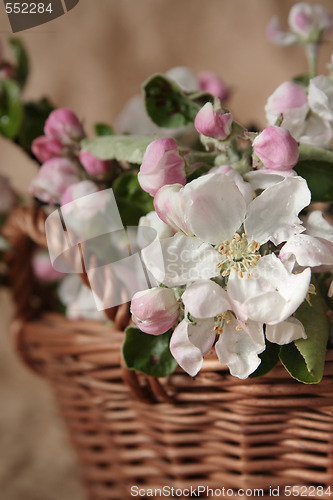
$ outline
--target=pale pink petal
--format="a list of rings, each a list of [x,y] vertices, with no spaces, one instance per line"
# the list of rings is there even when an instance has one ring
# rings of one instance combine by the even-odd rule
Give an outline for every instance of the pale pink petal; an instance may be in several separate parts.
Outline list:
[[[203,352],[191,342],[188,333],[189,325],[184,319],[175,329],[172,335],[170,343],[170,349],[171,353],[178,363],[187,373],[193,377],[198,373],[201,368],[203,361]],[[212,334],[209,338],[213,338],[214,343],[214,337]]]
[[[279,258],[283,261],[291,255],[294,255],[298,264],[304,267],[314,267],[324,265],[333,265],[333,243],[327,240],[310,236],[305,234],[298,234],[289,239],[280,251]]]
[[[310,283],[311,276],[311,272],[309,268],[298,274],[291,274],[274,254],[270,254],[263,257],[259,260],[257,266],[253,270],[250,278],[241,277],[232,269],[227,286],[227,291],[230,299],[233,305],[233,309],[241,320],[245,321],[248,319],[262,323],[273,324],[281,322],[293,314],[306,297]]]
[[[254,372],[261,362],[258,354],[262,353],[265,349],[265,343],[256,343],[244,330],[236,329],[239,326],[237,320],[233,319],[231,322],[226,324],[220,337],[215,346],[216,353],[221,363],[226,364],[229,368],[231,375],[235,376],[241,379],[247,378],[250,374]]]
[[[209,318],[217,316],[217,315],[230,309],[230,305],[228,300],[227,293],[221,286],[214,282],[209,280],[199,280],[189,286],[182,295],[182,300],[188,312],[195,318]]]
[[[245,174],[245,178],[247,179],[254,190],[259,190],[257,189],[263,190],[278,183],[278,182],[282,182],[285,177],[293,177],[298,175],[294,170],[281,171],[265,169],[255,170],[249,172]]]
[[[216,174],[211,174],[205,175],[193,181],[185,186],[183,192],[183,197],[185,205],[185,219],[188,227],[197,237],[212,244],[218,244],[228,239],[232,239],[233,235],[239,228],[243,222],[246,211],[246,203],[236,184],[226,176]]]
[[[288,240],[292,235],[305,231],[297,215],[305,206],[309,205],[311,198],[311,194],[306,182],[302,177],[287,177],[283,181],[268,188],[250,203],[244,225],[246,233],[250,240],[255,240],[262,244],[270,240],[276,245]]]
[[[273,325],[267,325],[265,334],[267,339],[271,342],[281,345],[289,344],[295,340],[302,338],[304,339],[308,337],[307,336],[302,323],[294,317],[290,317],[284,321]]]
[[[197,238],[185,236],[179,233],[172,237],[153,242],[152,244],[142,250],[142,257],[147,268],[158,282],[170,286],[178,286],[202,279],[207,279],[218,276],[220,271],[217,265],[220,259],[220,254],[210,245]]]
[[[322,238],[327,240],[333,243],[333,226],[324,218],[323,214],[320,210],[316,210],[311,212],[308,216],[304,218],[304,224],[306,228],[306,233],[312,236]]]
[[[278,18],[274,17],[269,23],[267,29],[267,36],[270,41],[278,45],[282,46],[286,46],[294,44],[297,42],[297,37],[294,33],[288,32],[284,32],[281,27]]]

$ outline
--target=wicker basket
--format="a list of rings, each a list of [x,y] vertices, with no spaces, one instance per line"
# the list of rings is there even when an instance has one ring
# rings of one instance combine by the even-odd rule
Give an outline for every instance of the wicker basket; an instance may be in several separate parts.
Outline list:
[[[242,381],[230,376],[229,371],[220,365],[213,353],[205,359],[200,375],[193,379],[180,370],[160,381],[129,371],[122,367],[120,352],[123,334],[120,328],[128,322],[128,308],[109,310],[107,314],[115,319],[116,327],[90,321],[69,321],[57,313],[40,313],[41,306],[49,305],[46,295],[39,296],[26,260],[31,248],[30,238],[45,245],[43,215],[33,208],[17,210],[8,221],[5,231],[15,248],[8,259],[18,314],[14,326],[17,348],[27,364],[50,381],[77,452],[89,498],[93,500],[126,500],[137,494],[141,498],[151,498],[150,490],[166,488],[161,496],[170,496],[174,487],[174,496],[184,498],[200,486],[203,498],[258,496],[265,498],[289,496],[293,485],[299,486],[298,493],[305,498],[330,498],[333,493],[333,351],[328,351],[324,379],[320,384],[311,386],[296,383],[280,365],[263,378]]]

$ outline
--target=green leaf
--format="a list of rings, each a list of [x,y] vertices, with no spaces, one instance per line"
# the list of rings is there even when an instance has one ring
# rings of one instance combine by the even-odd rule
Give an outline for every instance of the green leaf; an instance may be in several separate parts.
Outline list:
[[[45,98],[39,101],[35,102],[28,102],[24,104],[24,111],[23,120],[19,135],[19,143],[26,151],[30,151],[33,140],[40,136],[44,134],[44,125],[47,118],[54,108],[50,102]]]
[[[136,370],[150,376],[157,377],[164,377],[174,372],[178,365],[170,351],[169,345],[172,332],[171,330],[161,335],[152,335],[144,333],[137,327],[130,326],[126,330],[125,335],[125,339],[122,350],[123,358],[127,368]]]
[[[300,145],[299,150],[300,154],[299,161],[295,168],[298,174],[306,179],[312,194],[312,201],[333,201],[333,151],[305,145]]]
[[[109,160],[114,159],[118,161],[123,161],[136,164],[141,164],[143,159],[144,154],[148,145],[156,139],[156,137],[150,136],[122,135],[114,135],[110,136],[98,137],[90,139],[84,139],[81,143],[82,148],[88,151],[101,160]]]
[[[116,179],[112,186],[123,223],[126,226],[137,225],[141,216],[143,216],[154,209],[153,203],[153,199],[149,194],[142,190],[141,186],[139,184],[136,172],[125,172]]]
[[[279,356],[280,346],[276,344],[270,342],[266,339],[266,348],[264,352],[259,355],[261,362],[255,372],[251,374],[250,378],[251,377],[255,378],[260,377],[271,371],[275,366],[279,360]]]
[[[107,136],[114,135],[114,133],[113,129],[109,125],[102,123],[96,123],[94,126],[95,132],[97,136]]]
[[[12,139],[17,135],[21,125],[23,112],[22,113],[21,94],[19,85],[13,79],[6,79],[1,81],[0,86],[0,133],[7,138]]]
[[[325,162],[321,162],[313,160],[301,161],[294,167],[297,173],[301,176],[306,179],[311,193],[311,198],[313,202],[322,202],[333,201],[333,164]]]
[[[310,75],[308,74],[301,74],[303,75],[299,75],[294,78],[293,79],[292,81],[297,84],[302,86],[306,87],[309,85],[310,79]]]
[[[203,93],[196,93],[188,95],[181,90],[175,83],[167,78],[163,75],[157,74],[148,79],[143,85],[143,90],[145,94],[145,103],[148,115],[158,126],[162,127],[175,128],[193,124],[196,115],[204,103],[213,99],[209,94]]]
[[[13,38],[9,40],[11,46],[16,63],[16,79],[21,87],[24,87],[29,73],[29,62],[28,58],[27,53],[23,44],[22,41],[17,38]]]
[[[316,295],[311,295],[311,306],[306,301],[300,306],[295,315],[297,319],[301,321],[304,326],[307,335],[307,339],[300,339],[288,345],[281,347],[280,355],[280,359],[283,364],[292,377],[301,382],[312,384],[320,382],[323,376],[327,343],[329,331],[329,322],[326,314],[327,308],[326,304],[319,291],[319,287],[316,285]]]

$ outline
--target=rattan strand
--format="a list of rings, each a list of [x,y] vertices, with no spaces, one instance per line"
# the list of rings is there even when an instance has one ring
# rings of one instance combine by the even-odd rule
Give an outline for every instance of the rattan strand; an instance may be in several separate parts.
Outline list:
[[[277,366],[271,373],[260,379],[241,380],[231,377],[227,369],[220,365],[213,352],[205,360],[200,373],[194,380],[179,369],[168,378],[158,381],[125,369],[121,361],[121,346],[124,334],[119,327],[128,321],[128,308],[118,309],[114,313],[118,327],[91,321],[69,321],[59,314],[42,312],[43,301],[31,312],[30,297],[37,291],[28,262],[30,238],[43,245],[43,228],[39,222],[39,211],[31,209],[13,215],[5,231],[15,248],[8,259],[18,313],[19,321],[15,323],[17,346],[27,364],[51,382],[62,414],[66,422],[82,468],[82,475],[90,500],[126,500],[131,498],[130,489],[134,485],[152,489],[167,486],[184,489],[203,485],[212,489],[233,488],[237,499],[237,489],[261,488],[265,494],[261,498],[272,498],[268,489],[293,485],[333,487],[333,350],[327,353],[325,376],[321,384],[308,386],[293,381],[282,366]],[[303,498],[331,498],[315,490],[315,494]]]

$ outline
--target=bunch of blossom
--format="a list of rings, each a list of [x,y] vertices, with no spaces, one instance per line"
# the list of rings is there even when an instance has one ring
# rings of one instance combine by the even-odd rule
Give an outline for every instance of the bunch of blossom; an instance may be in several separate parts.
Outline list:
[[[260,362],[259,354],[265,350],[266,340],[283,345],[300,338],[306,338],[304,327],[293,315],[311,292],[311,275],[318,266],[333,266],[333,228],[322,218],[317,227],[313,223],[314,212],[309,218],[309,227],[297,215],[310,204],[311,194],[305,180],[297,175],[285,176],[286,168],[290,169],[297,161],[294,148],[296,141],[283,131],[267,128],[257,137],[252,145],[256,154],[262,157],[267,165],[276,167],[276,152],[282,150],[284,154],[267,187],[256,194],[251,183],[258,184],[258,176],[250,176],[249,184],[233,169],[228,166],[216,169],[184,185],[178,183],[161,186],[154,196],[154,204],[157,215],[175,234],[161,239],[142,253],[147,268],[162,286],[138,293],[132,300],[131,308],[133,320],[143,332],[156,335],[161,334],[174,327],[170,345],[171,352],[181,367],[193,376],[199,371],[205,354],[214,346],[221,363],[228,365],[233,375],[244,378],[256,370]],[[151,157],[153,147],[160,148],[160,139],[150,145],[146,160]],[[201,111],[195,123],[201,130]],[[161,251],[163,255],[162,261],[157,257]],[[206,110],[202,110],[206,121]],[[179,162],[180,172],[183,165]]]
[[[139,181],[142,188],[154,197],[155,212],[150,215],[149,226],[162,221],[168,230],[160,231],[160,239],[143,251],[144,263],[159,286],[136,293],[131,304],[132,319],[142,332],[157,336],[171,331],[170,351],[180,366],[193,377],[202,366],[204,356],[214,347],[220,362],[227,365],[232,375],[245,378],[254,373],[260,364],[268,343],[285,346],[301,339],[308,340],[307,325],[300,320],[299,311],[321,291],[315,279],[333,271],[333,227],[324,217],[322,211],[310,209],[311,193],[306,180],[298,172],[304,158],[303,145],[314,147],[304,151],[310,154],[309,159],[326,157],[323,148],[329,149],[332,136],[333,108],[333,84],[328,77],[312,74],[306,85],[288,81],[281,85],[268,100],[266,109],[269,125],[260,133],[247,132],[222,105],[219,99],[206,103],[198,113],[194,122],[202,143],[214,159],[214,166],[207,163],[201,175],[195,176],[182,152],[173,139],[159,139],[150,144],[144,157],[139,174]],[[297,4],[292,8],[289,19],[292,33],[282,34],[275,21],[269,27],[270,36],[281,43],[298,42],[317,46],[333,26],[333,18],[322,7]],[[330,279],[325,286],[326,297],[331,297],[333,285]],[[310,60],[310,75],[316,65]],[[193,180],[187,181],[186,176],[190,172]],[[147,224],[147,217],[140,224]]]
[[[85,135],[83,127],[77,116],[68,108],[59,108],[51,112],[45,123],[44,130],[44,135],[35,139],[32,144],[32,152],[42,164],[37,176],[32,181],[29,191],[38,199],[49,204],[63,204],[62,198],[67,201],[70,196],[68,192],[75,185],[89,180],[91,184],[100,181],[105,181],[113,169],[113,161],[102,161],[87,151],[81,148],[80,144]],[[82,184],[81,191],[86,184]]]
[[[33,140],[32,151],[42,165],[29,190],[39,200],[50,205],[60,205],[64,219],[69,215],[70,225],[66,221],[67,236],[76,231],[84,241],[93,239],[112,217],[105,190],[111,187],[125,225],[135,224],[141,214],[139,226],[148,226],[156,231],[157,238],[141,251],[141,261],[146,266],[145,274],[155,286],[146,289],[140,284],[131,302],[132,318],[141,331],[155,339],[164,334],[171,336],[170,352],[181,367],[193,377],[202,366],[204,356],[214,347],[220,362],[228,366],[232,375],[245,379],[256,371],[271,344],[275,344],[280,353],[295,342],[299,352],[305,342],[315,342],[320,368],[326,345],[326,311],[320,299],[324,291],[326,302],[332,309],[333,229],[321,212],[310,205],[312,196],[321,201],[332,200],[330,169],[333,165],[333,153],[331,149],[333,114],[333,93],[332,72],[327,76],[315,74],[318,47],[333,25],[331,15],[323,8],[302,3],[293,6],[289,18],[291,32],[284,34],[275,21],[269,27],[270,38],[284,45],[297,42],[305,46],[310,66],[309,75],[295,81],[285,82],[269,97],[266,107],[268,126],[259,132],[250,132],[237,122],[225,106],[229,91],[214,74],[206,72],[196,75],[185,68],[174,68],[164,75],[154,75],[142,85],[146,97],[136,97],[125,109],[118,121],[117,131],[141,135],[116,135],[87,140],[82,124],[73,112],[65,108],[54,110],[45,122],[44,135]],[[60,280],[59,295],[71,318],[83,317],[104,318],[94,306],[94,299],[105,304],[73,275]],[[45,281],[57,279],[43,253],[38,249],[33,260],[36,277]],[[319,340],[305,315],[306,304],[323,324]],[[106,241],[106,252],[102,240],[96,254],[102,253],[106,264],[111,238]],[[309,370],[309,381],[320,381],[320,370]],[[135,277],[123,264],[122,273],[129,282]],[[121,260],[130,246],[129,238],[117,257]],[[107,293],[115,295],[111,281],[104,280]],[[96,272],[99,289],[106,275]],[[184,141],[184,133],[189,131],[192,139]],[[294,368],[286,366],[292,375]]]

